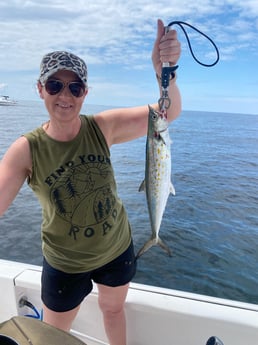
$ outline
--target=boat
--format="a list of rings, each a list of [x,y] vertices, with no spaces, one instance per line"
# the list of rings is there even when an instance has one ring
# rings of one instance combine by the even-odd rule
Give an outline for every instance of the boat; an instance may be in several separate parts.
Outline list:
[[[0,95],[0,106],[7,106],[16,105],[17,103],[18,102],[9,98],[11,97],[4,95]]]
[[[125,306],[127,322],[127,345],[222,345],[257,345],[258,333],[258,305],[213,297],[164,288],[146,285],[132,282],[130,286]],[[15,317],[27,317],[42,318],[42,308],[40,296],[41,267],[33,265],[5,260],[0,260],[0,324]],[[92,293],[85,299],[72,326],[71,335],[88,345],[107,345],[108,341],[103,327],[102,316],[97,303],[98,293],[95,285]]]

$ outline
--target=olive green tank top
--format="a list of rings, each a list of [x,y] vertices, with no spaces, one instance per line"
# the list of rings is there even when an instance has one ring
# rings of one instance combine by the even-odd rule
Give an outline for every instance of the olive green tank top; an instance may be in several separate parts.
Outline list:
[[[82,124],[78,135],[70,142],[61,142],[53,139],[40,127],[25,135],[29,142],[32,156],[32,175],[28,181],[29,185],[37,196],[42,207],[42,246],[43,254],[50,265],[67,273],[76,273],[89,271],[98,268],[111,261],[124,252],[128,247],[131,241],[131,231],[126,212],[122,203],[117,194],[117,190],[110,158],[110,152],[103,135],[92,116],[80,116]]]

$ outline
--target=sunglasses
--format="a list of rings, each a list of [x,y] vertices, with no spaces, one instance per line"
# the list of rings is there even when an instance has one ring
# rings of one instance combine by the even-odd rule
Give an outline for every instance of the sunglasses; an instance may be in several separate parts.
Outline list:
[[[79,81],[77,81],[65,83],[62,81],[52,79],[54,80],[48,80],[44,85],[47,92],[51,95],[55,95],[59,93],[60,93],[67,85],[71,93],[74,97],[82,97],[85,91],[85,87],[83,83]]]

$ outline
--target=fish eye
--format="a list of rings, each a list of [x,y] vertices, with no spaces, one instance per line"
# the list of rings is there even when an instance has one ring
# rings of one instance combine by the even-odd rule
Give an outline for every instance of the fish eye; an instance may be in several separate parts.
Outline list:
[[[153,113],[152,116],[152,120],[157,120],[158,119],[158,115],[155,113]]]

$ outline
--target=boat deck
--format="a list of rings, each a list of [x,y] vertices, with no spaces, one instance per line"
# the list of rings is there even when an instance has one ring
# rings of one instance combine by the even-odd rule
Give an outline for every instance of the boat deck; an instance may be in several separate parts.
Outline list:
[[[217,336],[223,341],[224,345],[253,345],[257,343],[258,335],[258,306],[251,304],[221,299],[173,290],[132,283],[130,287],[125,307],[127,320],[128,345],[161,345],[165,344],[186,345],[205,345],[210,336]],[[40,287],[41,267],[0,260],[0,293],[1,299],[0,322],[7,320],[16,315],[25,315],[31,312],[27,307],[20,307],[19,302],[24,296],[41,312]],[[108,344],[103,325],[102,316],[97,303],[98,295],[95,285],[93,291],[82,304],[80,311],[73,325],[71,333],[89,345]]]

